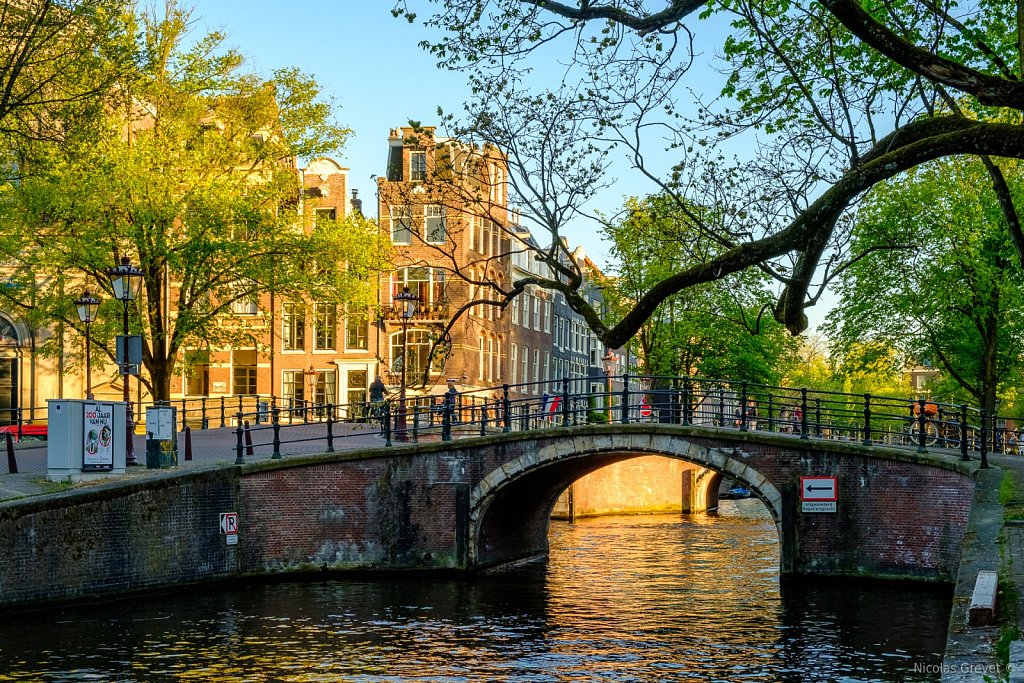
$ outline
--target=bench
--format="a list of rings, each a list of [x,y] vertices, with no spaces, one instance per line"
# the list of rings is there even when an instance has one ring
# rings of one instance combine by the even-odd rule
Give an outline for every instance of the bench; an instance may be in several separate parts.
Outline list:
[[[984,570],[978,573],[968,613],[968,623],[972,626],[986,626],[993,625],[996,620],[996,608],[998,588],[998,577],[996,571]]]

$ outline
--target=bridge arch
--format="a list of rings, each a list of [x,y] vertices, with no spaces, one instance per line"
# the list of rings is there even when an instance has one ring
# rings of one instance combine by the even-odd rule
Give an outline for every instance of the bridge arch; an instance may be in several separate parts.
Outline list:
[[[517,561],[526,561],[546,556],[548,551],[547,533],[552,510],[559,495],[569,484],[587,474],[617,462],[643,456],[657,455],[685,461],[733,479],[745,486],[765,505],[772,517],[782,546],[787,542],[783,524],[782,495],[767,477],[740,459],[744,454],[734,448],[709,448],[681,437],[633,433],[576,435],[574,439],[556,439],[534,452],[512,459],[488,474],[469,492],[468,557],[470,566],[480,569],[506,564],[513,558]],[[706,477],[700,484],[706,488],[717,484],[721,477]]]

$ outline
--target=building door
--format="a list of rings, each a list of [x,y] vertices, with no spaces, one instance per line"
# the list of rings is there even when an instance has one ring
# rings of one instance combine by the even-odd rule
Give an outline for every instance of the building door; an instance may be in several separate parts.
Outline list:
[[[0,358],[0,424],[13,424],[17,422],[18,403],[17,380],[17,358]]]
[[[17,422],[20,405],[19,398],[19,373],[18,350],[20,343],[18,332],[8,318],[0,317],[0,424],[13,424]]]

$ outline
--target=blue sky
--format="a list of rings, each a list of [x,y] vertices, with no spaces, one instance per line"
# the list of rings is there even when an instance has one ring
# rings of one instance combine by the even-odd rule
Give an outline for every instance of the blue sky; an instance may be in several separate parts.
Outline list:
[[[371,177],[384,171],[389,129],[414,119],[428,125],[437,121],[436,108],[458,112],[470,93],[462,75],[437,68],[434,59],[417,45],[429,35],[423,25],[412,25],[391,15],[392,0],[346,0],[302,6],[304,10],[284,10],[283,3],[266,0],[195,0],[196,32],[222,28],[228,36],[228,42],[249,57],[249,65],[262,74],[282,66],[294,66],[314,75],[338,106],[338,121],[355,131],[339,161],[350,169],[350,186],[359,190],[368,214],[376,214]],[[613,189],[603,193],[595,207],[609,215],[619,208],[625,195],[649,194],[655,189],[624,167],[614,174],[618,181]],[[583,245],[591,257],[602,266],[607,266],[607,248],[592,225],[577,225],[566,231],[571,242]]]

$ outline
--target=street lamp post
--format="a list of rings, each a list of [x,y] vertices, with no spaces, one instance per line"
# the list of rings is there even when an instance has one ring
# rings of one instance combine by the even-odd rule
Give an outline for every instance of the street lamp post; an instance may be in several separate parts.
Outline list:
[[[311,417],[314,403],[314,396],[316,381],[316,371],[312,364],[308,369],[304,371],[307,381],[309,387],[309,391],[306,402],[307,408],[307,416]]]
[[[606,376],[606,416],[610,424],[611,421],[611,408],[612,384],[611,379],[614,368],[614,364],[618,361],[619,356],[608,349],[601,360],[605,362]]]
[[[78,315],[80,320],[85,326],[86,352],[85,351],[86,367],[86,387],[85,396],[88,401],[93,399],[91,383],[91,348],[90,325],[95,320],[100,301],[85,290],[80,298],[74,302],[76,306]]]
[[[120,373],[123,378],[123,399],[126,404],[126,465],[133,466],[138,464],[134,451],[133,439],[134,435],[133,407],[131,402],[129,380],[130,375],[129,342],[129,304],[138,298],[143,282],[143,272],[132,266],[128,257],[123,256],[119,265],[106,272],[110,278],[114,297],[123,302],[123,340],[121,346],[121,358]]]
[[[407,337],[408,325],[416,310],[420,298],[415,294],[411,293],[408,287],[403,287],[402,292],[393,295],[393,305],[402,327],[402,347],[398,426],[398,437],[401,441],[406,439],[406,392],[408,359],[407,358]]]

